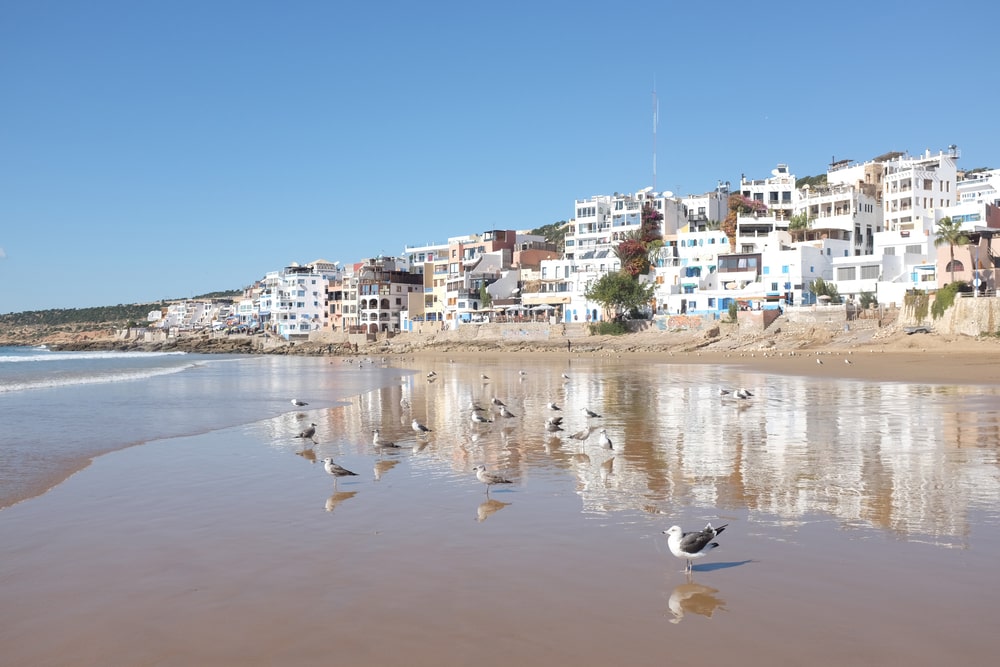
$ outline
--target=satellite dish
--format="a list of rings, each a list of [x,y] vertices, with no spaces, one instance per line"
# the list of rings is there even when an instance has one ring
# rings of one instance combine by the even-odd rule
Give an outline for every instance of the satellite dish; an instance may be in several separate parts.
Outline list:
[[[780,172],[779,171],[777,168],[771,170],[771,174],[774,176],[778,176]]]
[[[662,193],[661,193],[663,198],[672,198],[675,194],[671,191],[666,191]]]

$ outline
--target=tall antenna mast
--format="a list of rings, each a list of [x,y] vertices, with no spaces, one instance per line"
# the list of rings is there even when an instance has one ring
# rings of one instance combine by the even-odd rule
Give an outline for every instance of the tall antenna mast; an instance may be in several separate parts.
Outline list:
[[[656,91],[656,86],[655,75],[652,95],[653,113],[653,160],[652,164],[653,168],[653,177],[652,182],[653,192],[656,193],[657,169],[656,159],[657,155],[657,138],[658,116],[658,101]]]

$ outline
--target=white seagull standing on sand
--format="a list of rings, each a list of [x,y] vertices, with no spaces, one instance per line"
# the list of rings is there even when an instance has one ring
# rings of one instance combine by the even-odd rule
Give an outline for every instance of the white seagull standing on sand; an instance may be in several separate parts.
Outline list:
[[[512,482],[501,475],[495,473],[487,472],[484,465],[478,465],[473,468],[476,472],[477,479],[486,485],[486,491],[488,496],[490,486],[497,484],[512,484]]]
[[[378,448],[397,448],[400,446],[390,441],[381,440],[380,436],[380,431],[376,428],[373,432],[373,445]]]
[[[488,418],[479,411],[474,409],[471,414],[470,419],[472,423],[491,423],[494,421]]]
[[[725,528],[728,524],[715,528],[709,522],[703,530],[695,532],[683,532],[679,526],[675,525],[662,532],[668,536],[668,546],[674,556],[686,560],[686,567],[685,572],[689,572],[693,569],[692,560],[703,557],[710,551],[720,545],[713,541]]]
[[[327,457],[323,459],[324,467],[327,473],[334,477],[335,481],[340,477],[347,476],[355,476],[357,474],[344,468],[334,462],[332,457]]]
[[[600,432],[600,441],[603,448],[609,449],[613,449],[613,444],[611,440],[607,434],[606,429],[601,428]]]
[[[433,431],[425,425],[421,423],[415,418],[411,421],[411,426],[414,431],[419,434]]]

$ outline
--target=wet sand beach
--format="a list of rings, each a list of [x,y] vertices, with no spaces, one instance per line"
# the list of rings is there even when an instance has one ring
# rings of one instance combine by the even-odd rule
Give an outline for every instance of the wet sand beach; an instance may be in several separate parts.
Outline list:
[[[352,398],[349,405],[288,415],[205,434],[157,441],[105,455],[48,493],[0,511],[0,663],[12,665],[267,665],[280,664],[545,665],[777,664],[846,665],[988,663],[994,654],[991,632],[1000,603],[992,585],[1000,546],[1000,395],[995,354],[975,348],[953,352],[854,351],[773,357],[708,353],[687,355],[539,352],[484,356],[481,352],[425,353],[389,361],[411,371],[400,383]],[[728,525],[715,550],[686,575],[661,534],[672,524],[698,530],[708,522]],[[615,450],[566,436],[587,426],[608,428]],[[480,462],[514,482],[487,490],[472,471]],[[543,430],[549,400],[559,402],[566,430],[556,434]],[[719,386],[752,386],[755,399],[741,403],[718,397]],[[318,424],[318,444],[311,447],[290,437],[305,420]],[[322,470],[325,455],[359,475],[335,480]],[[477,427],[468,420],[471,400],[486,408],[494,422]],[[517,416],[505,420],[487,406],[495,395]],[[400,447],[375,450],[371,428]],[[420,437],[408,427],[414,417],[435,429]],[[582,406],[601,412],[601,420],[587,420]]]

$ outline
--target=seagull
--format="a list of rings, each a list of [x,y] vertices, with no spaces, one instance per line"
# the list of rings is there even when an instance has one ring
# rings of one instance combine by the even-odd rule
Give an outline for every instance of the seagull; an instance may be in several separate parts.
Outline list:
[[[484,465],[478,465],[473,468],[476,472],[477,479],[486,485],[486,491],[488,496],[490,486],[497,484],[511,484],[511,481],[498,474],[487,472]]]
[[[552,402],[548,404],[548,408],[551,410],[556,411],[561,411],[561,407],[560,407],[554,402]]]
[[[500,416],[506,418],[512,418],[517,416],[507,409],[506,405],[501,405],[499,412]]]
[[[308,405],[308,403],[299,399],[295,398],[297,399],[291,399],[291,404],[295,406],[300,407]]]
[[[390,441],[385,441],[380,438],[380,431],[376,428],[373,432],[373,446],[381,448],[397,448],[400,446],[395,443]]]
[[[323,461],[326,472],[335,478],[335,482],[339,477],[348,476],[356,476],[356,473],[350,471],[342,467],[334,462],[332,457],[325,457]]]
[[[587,427],[570,435],[569,437],[578,440],[582,441],[587,439],[592,431],[592,427]]]
[[[844,361],[846,365],[852,365],[852,363],[850,359],[845,358]]]
[[[497,406],[505,406],[505,402],[504,404],[499,398],[495,397],[494,396],[491,400],[492,405]]]
[[[687,563],[685,573],[693,570],[692,560],[702,557],[720,545],[712,540],[725,529],[728,524],[723,525],[718,528],[713,528],[709,522],[703,530],[696,532],[683,532],[679,526],[674,525],[664,532],[668,537],[668,546],[675,557],[685,559]]]
[[[588,418],[599,418],[603,417],[599,414],[585,407],[583,407],[582,410]]]
[[[481,379],[484,381],[488,381],[491,379],[485,374],[481,374]]]
[[[437,376],[436,372],[432,370],[433,371],[428,372],[426,376],[429,379],[435,378]]]
[[[314,440],[315,435],[316,431],[316,423],[312,423],[297,435],[296,438],[300,438]]]
[[[562,379],[567,380],[571,379],[570,378],[570,376],[568,374],[564,373],[561,374]]]
[[[471,422],[476,423],[492,423],[494,420],[488,418],[476,410],[473,410],[470,417]]]
[[[425,433],[433,431],[425,425],[421,423],[415,418],[411,422],[412,429],[419,434]]]
[[[817,358],[816,361],[817,365],[823,365],[823,361],[821,359]]]
[[[732,393],[731,389],[724,388],[720,388],[719,392],[720,396],[724,396],[728,395]]]
[[[744,399],[745,400],[751,398],[754,394],[748,390],[744,388],[740,388],[735,392],[735,396],[740,399]]]
[[[606,429],[601,428],[600,433],[600,441],[603,448],[610,449],[614,449],[612,442],[607,434]]]
[[[546,431],[551,432],[557,432],[564,431],[560,424],[561,420],[556,420],[550,419],[546,421]]]

